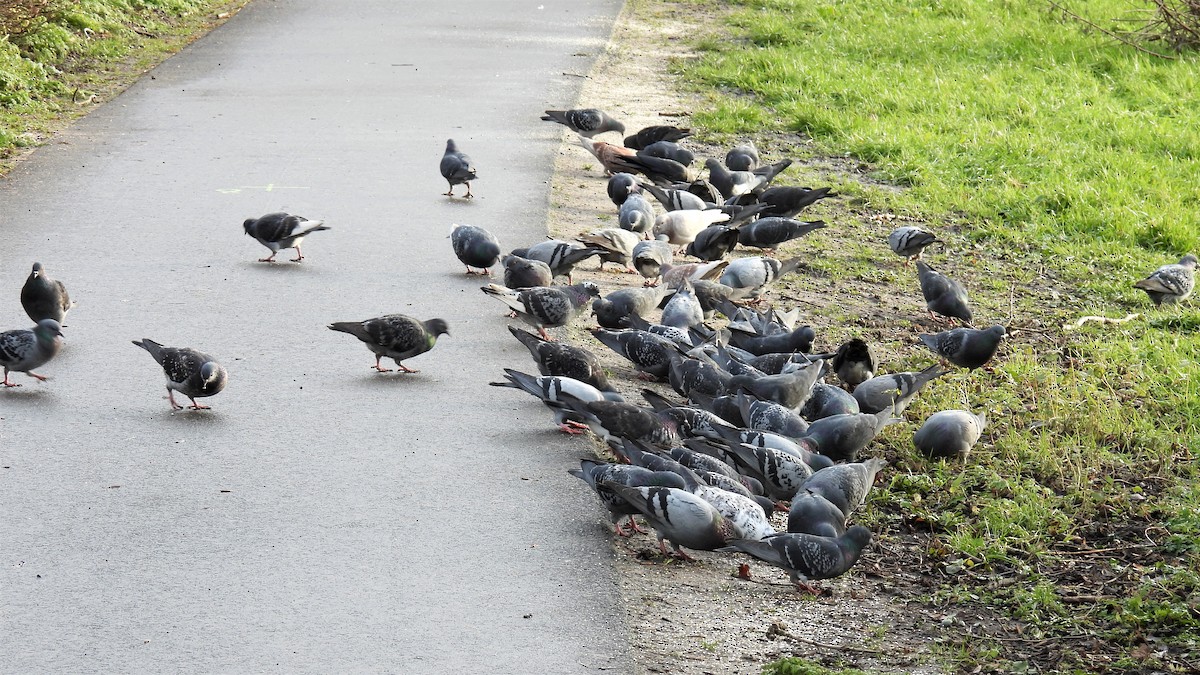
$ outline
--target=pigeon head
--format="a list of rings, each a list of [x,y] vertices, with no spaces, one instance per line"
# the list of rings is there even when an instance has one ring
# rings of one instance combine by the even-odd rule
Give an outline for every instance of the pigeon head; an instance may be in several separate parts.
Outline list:
[[[257,221],[257,219],[251,218],[245,220],[243,225],[245,234],[253,236],[252,230],[254,225]]]
[[[599,297],[601,292],[598,286],[592,282],[583,282],[577,285],[581,292],[591,297]]]
[[[55,319],[44,319],[39,321],[34,330],[39,336],[62,336],[61,326]]]
[[[1195,269],[1200,261],[1197,257],[1191,254],[1188,254],[1181,258],[1178,264],[1190,268]],[[35,269],[37,269],[37,265],[35,265]]]
[[[43,265],[39,262],[35,262],[33,265],[31,275],[35,277],[41,276],[43,273]]]
[[[1006,337],[1007,331],[1005,327],[997,324],[998,325],[994,325],[987,329],[988,333],[998,339]]]
[[[215,362],[210,361],[205,363],[201,366],[200,373],[201,378],[205,385],[209,385],[213,383],[221,377],[221,366]]]
[[[442,319],[435,318],[423,322],[427,331],[436,337],[444,334],[448,335],[449,334],[447,322]]]
[[[446,143],[446,148],[445,152],[449,153],[458,151],[455,141],[452,139],[448,139]]]
[[[852,543],[855,550],[860,551],[866,547],[871,542],[871,533],[869,529],[860,525],[855,525],[846,530],[844,537]]]

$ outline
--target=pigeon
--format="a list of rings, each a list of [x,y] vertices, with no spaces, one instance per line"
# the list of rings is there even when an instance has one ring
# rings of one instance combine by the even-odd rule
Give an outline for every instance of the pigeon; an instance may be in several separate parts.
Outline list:
[[[379,372],[392,372],[380,366],[380,359],[385,356],[393,359],[399,371],[406,373],[416,373],[420,371],[406,367],[402,361],[432,350],[440,334],[449,334],[446,321],[437,318],[423,321],[401,314],[390,314],[362,321],[336,322],[328,325],[328,329],[350,334],[362,341],[375,355],[374,369]]]
[[[839,537],[825,537],[802,533],[777,533],[759,541],[747,539],[732,539],[727,547],[716,549],[720,551],[740,551],[787,571],[793,584],[815,595],[817,591],[806,581],[834,578],[847,572],[858,560],[871,539],[870,529],[856,524]]]
[[[686,279],[694,283],[703,280],[711,280],[719,276],[728,264],[727,260],[696,263],[684,263],[676,265],[668,262],[661,266],[662,281],[673,288],[678,287]]]
[[[252,218],[244,220],[244,232],[272,251],[270,256],[257,260],[261,262],[272,262],[280,249],[294,248],[298,256],[291,261],[299,262],[304,259],[300,246],[304,238],[310,233],[330,229],[319,220],[309,220],[301,216],[284,213],[271,213],[256,219]]]
[[[673,253],[671,245],[665,240],[656,239],[639,242],[633,252],[633,265],[646,280],[645,285],[656,285],[662,276],[664,266],[669,265],[673,259]]]
[[[509,332],[528,349],[543,376],[557,376],[566,377],[581,381],[607,394],[615,393],[597,357],[587,349],[563,343],[544,340],[533,334],[509,325]],[[605,397],[612,400],[610,396]]]
[[[703,435],[711,441],[735,445],[740,444],[748,447],[777,450],[796,458],[814,470],[833,465],[832,459],[817,453],[815,443],[805,439],[794,439],[771,432],[716,426],[710,434],[707,430],[701,430]]]
[[[763,401],[739,391],[736,397],[737,403],[746,427],[753,430],[766,431],[788,437],[796,438],[802,436],[807,432],[809,424],[793,410],[773,401]]]
[[[637,273],[632,266],[632,256],[634,248],[643,239],[636,233],[622,228],[602,228],[579,236],[578,240],[591,248],[599,250],[600,270],[602,270],[605,263],[612,262],[624,266],[626,272]]]
[[[804,438],[814,443],[817,452],[830,458],[836,462],[855,462],[859,452],[867,446],[882,430],[885,426],[902,421],[892,415],[890,409],[874,414],[860,413],[838,414],[811,421],[809,428]]]
[[[919,338],[924,345],[953,364],[973,370],[986,364],[995,354],[1001,341],[1006,335],[1005,326],[994,325],[986,329],[958,328],[934,334],[919,334]]]
[[[628,516],[630,528],[636,532],[646,532],[638,527],[633,517],[641,512],[603,484],[609,482],[634,487],[674,487],[680,489],[686,488],[686,483],[683,477],[671,471],[655,471],[638,466],[605,463],[583,458],[580,469],[569,469],[568,473],[586,482],[600,498],[602,503],[610,512],[617,536],[631,536],[633,532],[626,533],[619,524],[622,519]]]
[[[805,353],[811,351],[812,344],[815,338],[815,333],[811,327],[803,326],[790,332],[777,333],[767,336],[749,334],[739,331],[732,331],[730,335],[731,344],[756,356],[761,356],[769,354],[790,354],[798,352]]]
[[[769,257],[758,256],[741,258],[730,263],[720,278],[720,283],[733,288],[749,289],[752,297],[760,294],[765,287],[779,278],[795,270],[801,262],[801,258],[797,257],[784,262]]]
[[[618,224],[621,229],[641,234],[648,233],[655,224],[655,212],[652,204],[643,196],[635,193],[630,195],[620,206],[618,210]]]
[[[712,318],[718,306],[722,303],[742,299],[750,293],[744,289],[735,289],[715,281],[699,279],[700,280],[692,280],[695,294],[702,307],[706,320]]]
[[[817,381],[813,388],[812,394],[799,411],[800,416],[810,422],[836,415],[845,414],[856,414],[861,412],[857,401],[850,393],[832,385]]]
[[[683,396],[692,397],[699,393],[714,397],[725,394],[732,376],[716,365],[693,358],[687,358],[680,354],[671,354],[668,375],[668,380],[673,390]]]
[[[620,328],[630,328],[645,331],[668,339],[680,346],[687,348],[695,347],[693,337],[688,331],[678,328],[661,324],[651,324],[645,319],[635,314],[631,314],[620,321]]]
[[[583,282],[572,286],[558,287],[539,287],[515,290],[492,284],[480,288],[484,293],[503,302],[521,319],[538,330],[540,337],[549,340],[553,339],[546,333],[545,328],[565,326],[585,309],[592,298],[599,296],[599,289],[593,282]]]
[[[766,249],[772,249],[785,242],[799,238],[813,231],[827,227],[825,222],[820,220],[814,221],[799,221],[786,218],[774,217],[765,217],[744,226],[739,230],[738,243],[744,246]]]
[[[475,226],[454,224],[452,229],[450,237],[455,256],[466,266],[468,275],[475,274],[473,267],[481,269],[480,275],[490,276],[489,268],[498,263],[500,259],[500,246],[496,237],[486,230]]]
[[[791,372],[755,378],[751,376],[736,376],[729,381],[729,389],[731,393],[741,388],[764,400],[774,401],[790,409],[797,410],[805,403],[810,396],[814,385],[822,373],[824,362],[819,361]]]
[[[632,329],[617,331],[611,331],[599,328],[592,331],[593,336],[599,341],[634,364],[641,375],[659,378],[666,376],[670,363],[670,354],[678,352],[678,347],[671,340],[648,332]]]
[[[502,256],[501,261],[504,267],[504,285],[511,289],[519,289],[543,286],[549,286],[553,284],[553,274],[548,264],[542,261],[529,259],[511,254]]]
[[[888,235],[888,242],[892,251],[905,259],[907,265],[914,259],[919,260],[924,249],[939,241],[936,236],[920,228],[912,226],[903,226],[895,229]]]
[[[877,367],[877,361],[870,346],[860,338],[852,338],[840,346],[830,359],[830,369],[836,373],[840,381],[853,389],[863,382],[872,378]]]
[[[505,368],[506,382],[489,382],[490,386],[513,388],[524,391],[540,399],[544,405],[554,412],[556,423],[562,431],[572,434],[581,434],[587,427],[570,407],[562,403],[562,394],[570,395],[582,401],[610,400],[619,401],[624,399],[616,392],[602,392],[586,382],[563,376],[544,376],[536,377],[516,370]]]
[[[638,151],[633,157],[625,158],[626,165],[645,175],[652,182],[659,185],[666,186],[679,182],[686,182],[696,179],[696,171],[678,161],[668,158],[655,156],[644,151]]]
[[[767,188],[758,197],[759,201],[770,206],[760,214],[763,218],[772,217],[793,218],[810,205],[822,199],[837,196],[828,188],[811,189],[806,187],[782,186]]]
[[[681,489],[666,487],[630,487],[609,481],[601,484],[616,493],[640,511],[657,534],[660,550],[666,555],[664,540],[670,541],[677,556],[686,560],[693,559],[682,551],[682,547],[698,550],[711,551],[723,546],[738,534],[735,527],[714,507],[698,496]]]
[[[935,314],[960,319],[970,326],[972,315],[966,291],[958,282],[938,272],[922,261],[916,262],[921,290],[931,317]]]
[[[708,205],[713,205],[720,204],[726,201],[719,190],[710,181],[699,179],[683,182],[670,185],[671,189],[684,190],[698,197]]]
[[[709,172],[709,180],[720,192],[723,197],[727,200],[733,197],[762,192],[778,174],[791,165],[792,160],[786,159],[771,165],[756,168],[751,171],[729,171],[715,159],[710,158],[704,163]]]
[[[748,141],[747,143],[734,147],[726,154],[725,161],[725,166],[731,171],[751,171],[757,167],[760,161],[759,152],[752,141]]]
[[[702,324],[704,319],[703,314],[703,309],[694,293],[693,286],[689,280],[684,279],[683,283],[667,302],[662,311],[661,318],[661,323],[665,325],[685,329]]]
[[[773,448],[752,447],[746,444],[730,444],[729,451],[743,471],[761,481],[769,497],[779,500],[790,500],[796,494],[800,487],[814,472],[810,467],[798,458],[786,452]]]
[[[210,406],[198,404],[196,398],[212,396],[222,391],[226,385],[228,377],[226,369],[215,361],[210,355],[188,348],[165,347],[151,339],[145,338],[140,341],[132,341],[132,343],[146,350],[162,368],[167,379],[166,386],[170,404],[176,411],[184,408],[174,400],[173,392],[177,391],[188,397],[192,401],[191,410],[210,409]]]
[[[899,415],[907,408],[912,398],[932,380],[951,371],[935,364],[919,372],[905,372],[876,376],[861,383],[854,388],[853,396],[858,401],[860,412],[873,414],[886,409],[893,409],[893,414]]]
[[[597,141],[579,134],[577,141],[580,146],[587,150],[598,160],[608,174],[623,173],[643,173],[643,169],[640,164],[636,162],[637,151],[602,141]]]
[[[619,172],[612,175],[607,182],[606,191],[611,201],[618,207],[622,205],[630,195],[640,192],[641,187],[634,174],[622,172]]]
[[[668,449],[679,445],[681,440],[677,424],[672,417],[631,403],[620,401],[582,401],[563,393],[560,397],[564,404],[580,415],[592,432],[614,448],[618,439],[638,441],[664,449]]]
[[[675,292],[664,284],[656,287],[628,288],[617,290],[604,297],[593,300],[592,309],[600,326],[611,329],[620,329],[626,327],[623,322],[632,315],[644,316],[659,306],[667,295]]]
[[[542,120],[555,122],[563,125],[582,136],[590,138],[602,133],[613,131],[620,133],[625,131],[624,125],[604,112],[594,108],[586,108],[584,109],[556,110],[546,110]]]
[[[845,532],[846,517],[838,507],[821,495],[810,490],[802,489],[793,498],[790,504],[787,528],[787,532],[802,533],[828,537],[837,537]]]
[[[584,246],[578,243],[555,239],[548,239],[529,247],[514,249],[509,253],[533,260],[540,260],[549,266],[554,277],[565,276],[570,284],[575,266],[584,260],[602,253],[600,249]]]
[[[886,460],[879,458],[871,458],[861,462],[838,464],[817,470],[804,483],[801,489],[808,490],[821,495],[839,508],[846,517],[850,516],[865,500],[878,472],[888,464]]]
[[[454,139],[448,139],[443,157],[440,162],[440,174],[448,181],[449,189],[445,196],[453,196],[454,186],[462,184],[466,186],[467,191],[464,198],[474,198],[471,193],[470,182],[477,179],[477,172],[469,156],[459,151]]]
[[[1196,256],[1189,254],[1182,257],[1178,263],[1162,266],[1145,278],[1135,283],[1134,287],[1144,290],[1157,307],[1163,304],[1177,304],[1188,298],[1194,290],[1194,275],[1198,262]]]
[[[700,197],[687,191],[667,188],[660,188],[652,184],[645,184],[642,188],[651,194],[668,212],[679,210],[703,210],[709,208],[710,204]]]
[[[62,345],[61,325],[54,319],[46,318],[38,321],[32,329],[21,329],[6,331],[0,334],[0,365],[4,370],[3,387],[17,387],[22,385],[9,381],[9,372],[22,372],[40,381],[47,381],[47,377],[32,371],[48,362],[58,353]]]
[[[658,141],[641,149],[638,155],[661,158],[672,160],[686,167],[692,165],[695,159],[695,155],[690,151],[671,141]]]
[[[67,314],[74,306],[63,283],[48,276],[40,262],[34,262],[31,272],[20,292],[20,301],[26,313],[35,323],[47,319],[52,319],[61,325]]]
[[[687,486],[688,490],[715,508],[734,528],[737,533],[735,537],[747,539],[761,539],[776,533],[768,518],[768,512],[750,496],[701,483]]]
[[[963,410],[944,410],[933,414],[928,418],[913,436],[913,445],[929,458],[963,458],[978,440],[987,424],[986,414],[976,414]]]
[[[632,135],[625,137],[623,142],[626,147],[636,150],[642,150],[648,146],[661,141],[676,142],[692,135],[690,129],[682,128],[666,125],[654,125],[642,129]]]
[[[665,236],[670,243],[677,246],[684,246],[692,242],[700,232],[712,224],[726,221],[730,219],[729,215],[717,209],[703,211],[687,210],[670,211],[658,216],[655,220],[653,226],[653,233],[656,237],[660,238]]]

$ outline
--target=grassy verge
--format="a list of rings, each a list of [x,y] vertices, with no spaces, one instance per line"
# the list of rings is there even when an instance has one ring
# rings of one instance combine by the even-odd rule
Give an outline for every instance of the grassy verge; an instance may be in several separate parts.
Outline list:
[[[923,394],[908,416],[913,421],[942,408],[986,409],[993,424],[975,453],[963,463],[931,463],[915,454],[905,431],[889,431],[881,451],[894,461],[889,481],[872,499],[865,521],[879,533],[880,575],[921,591],[943,625],[944,652],[965,670],[1066,672],[1191,671],[1200,661],[1200,504],[1194,449],[1200,447],[1200,313],[1192,305],[1158,312],[1131,283],[1157,267],[1200,248],[1200,104],[1200,58],[1186,54],[1178,61],[1159,60],[1087,31],[1036,1],[800,0],[731,0],[718,27],[700,38],[701,58],[678,67],[711,103],[691,120],[714,143],[753,136],[775,153],[809,160],[788,179],[806,184],[835,182],[845,199],[818,214],[832,221],[840,239],[810,259],[807,273],[788,289],[832,347],[851,334],[880,342],[889,371],[921,367],[930,359],[911,346],[915,334],[935,327],[923,319],[914,275],[883,248],[882,237],[902,220],[924,223],[948,240],[933,264],[966,283],[982,323],[1001,322],[1021,329],[992,370],[952,374]],[[1086,14],[1102,22],[1129,9],[1121,0],[1088,2]],[[1136,311],[1144,316],[1120,325],[1092,322],[1068,331],[1061,327],[1082,315],[1121,317]]]
[[[151,66],[157,64],[245,5],[248,0],[0,0],[0,174],[23,149],[37,145],[53,132],[121,90]]]

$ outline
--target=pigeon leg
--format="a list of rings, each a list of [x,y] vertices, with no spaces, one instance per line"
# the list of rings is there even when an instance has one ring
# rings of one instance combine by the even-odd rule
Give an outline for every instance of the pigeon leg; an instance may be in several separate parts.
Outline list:
[[[179,405],[175,400],[173,396],[173,391],[168,387],[168,398],[171,405],[174,410],[179,410],[183,409],[183,406]]]
[[[3,386],[8,387],[17,387],[22,385],[17,383],[13,383],[9,381],[9,371],[6,367],[4,370],[4,375]]]
[[[467,188],[467,192],[464,196],[464,197],[469,199],[473,198],[471,191],[470,183],[469,182],[465,183],[465,184]]]
[[[622,528],[620,523],[620,519],[619,519],[613,523],[615,530],[615,534],[621,537],[627,537],[632,536],[632,533],[628,533]]]
[[[300,246],[298,245],[294,247],[297,252],[297,257],[292,259],[291,258],[292,262],[297,262],[297,263],[301,262],[304,258],[301,252]]]
[[[381,355],[377,355],[375,365],[372,367],[376,370],[381,373],[392,372],[391,369],[387,369],[382,367],[380,364]]]
[[[277,251],[273,251],[271,255],[265,258],[258,259],[259,262],[274,262],[275,255],[277,254]]]
[[[584,429],[579,428],[571,426],[567,423],[559,424],[559,428],[562,432],[574,435],[579,435],[585,433]]]
[[[43,376],[39,374],[35,373],[31,371],[26,371],[26,374],[38,380],[44,382],[49,378],[47,376]]]
[[[629,525],[634,532],[644,534],[648,534],[648,531],[639,527],[633,515],[629,515]]]
[[[398,361],[395,362],[400,372],[407,373],[417,373],[421,371],[414,369],[408,368]]]
[[[188,397],[192,402],[192,406],[188,406],[193,410],[206,410],[211,409],[211,406],[203,405],[196,402],[194,398]]]
[[[544,340],[549,341],[554,341],[554,338],[545,331],[544,327],[540,326],[539,325],[538,330],[539,334]]]
[[[443,193],[445,197],[446,196],[454,196],[453,193],[453,184],[450,184],[450,185],[449,189],[447,193]]]
[[[798,591],[804,591],[814,596],[818,596],[821,594],[820,590],[805,581],[798,579],[794,582]]]
[[[696,559],[689,555],[684,551],[676,544],[672,543],[674,549],[674,553],[676,557],[682,560],[690,562],[695,562]]]

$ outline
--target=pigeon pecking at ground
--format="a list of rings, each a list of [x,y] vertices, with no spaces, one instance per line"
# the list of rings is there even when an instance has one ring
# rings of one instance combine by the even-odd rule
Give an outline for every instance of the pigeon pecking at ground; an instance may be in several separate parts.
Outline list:
[[[943,410],[935,413],[928,418],[913,436],[913,445],[929,458],[963,458],[978,440],[987,424],[986,414],[976,414],[963,410]]]
[[[757,167],[760,161],[759,153],[752,140],[744,144],[736,146],[727,152],[725,159],[725,166],[731,171],[751,171]]]
[[[732,539],[729,546],[718,551],[740,551],[789,572],[793,584],[815,595],[817,592],[807,581],[833,578],[844,574],[856,563],[865,547],[870,543],[872,533],[866,528],[856,524],[839,537],[825,537],[802,533],[779,533],[758,541],[746,539]]]
[[[692,135],[690,129],[666,125],[655,125],[643,128],[634,134],[624,137],[624,145],[630,149],[640,150],[660,141],[676,142]]]
[[[1194,290],[1194,274],[1199,260],[1193,255],[1189,254],[1182,257],[1178,263],[1162,266],[1145,278],[1135,283],[1134,287],[1144,290],[1157,307],[1163,304],[1176,304],[1188,298]]]
[[[607,380],[607,376],[597,357],[587,349],[559,342],[548,341],[524,330],[509,326],[510,333],[528,349],[543,376],[562,376],[578,380],[590,385],[605,393],[615,393],[615,390]],[[607,395],[608,400],[617,400]]]
[[[194,410],[210,409],[210,406],[198,404],[195,399],[212,396],[222,391],[226,385],[228,378],[226,370],[209,355],[190,348],[165,347],[149,338],[131,342],[146,350],[162,368],[167,379],[166,386],[170,404],[176,411],[184,408],[174,400],[173,392],[177,391],[188,397],[192,403],[190,407]]]
[[[40,262],[34,262],[31,272],[20,292],[20,301],[27,315],[36,323],[46,319],[53,319],[61,325],[70,309],[74,306],[63,283],[48,276]]]
[[[593,282],[583,282],[572,286],[556,287],[538,287],[519,290],[515,290],[494,284],[480,287],[484,293],[503,302],[521,319],[538,330],[541,337],[548,340],[552,339],[544,329],[548,327],[561,327],[568,323],[585,309],[592,299],[599,296],[600,290]]]
[[[612,131],[622,133],[626,130],[624,124],[618,121],[603,111],[593,108],[557,110],[546,110],[541,119],[561,124],[584,137],[591,138],[601,133]]]
[[[491,276],[489,268],[499,262],[501,249],[498,241],[494,235],[481,227],[467,225],[453,224],[450,236],[452,247],[456,256],[467,268],[466,274],[472,275],[477,273],[471,268],[478,268],[482,270],[479,274],[486,276]]]
[[[246,219],[243,224],[245,233],[272,251],[270,256],[257,260],[261,262],[272,262],[280,249],[295,248],[297,256],[292,262],[301,262],[304,258],[301,251],[301,243],[309,233],[331,229],[319,220],[309,220],[301,216],[280,212],[265,215],[258,218]]]
[[[994,325],[986,329],[957,328],[935,334],[922,334],[918,336],[924,345],[953,364],[973,370],[986,364],[994,355],[1007,332],[1004,326]]]
[[[799,238],[813,231],[827,227],[825,222],[820,220],[814,221],[800,221],[772,216],[763,218],[742,227],[739,234],[738,243],[744,246],[765,249],[772,249],[785,242]]]
[[[906,265],[914,259],[919,259],[924,249],[931,245],[940,241],[935,235],[920,228],[912,226],[901,226],[889,233],[888,242],[892,251],[906,260]]]
[[[917,372],[903,372],[876,376],[861,383],[854,388],[853,395],[859,404],[860,412],[876,413],[886,409],[893,409],[894,414],[899,415],[906,409],[913,397],[931,381],[951,371],[935,364]]]
[[[506,382],[489,382],[490,386],[513,388],[521,390],[539,398],[543,404],[554,412],[556,423],[562,431],[572,434],[581,434],[588,428],[580,416],[562,402],[565,394],[582,401],[614,400],[619,401],[624,399],[616,392],[602,392],[588,383],[568,377],[560,376],[535,376],[511,369],[505,368]]]
[[[931,317],[937,315],[960,319],[970,326],[972,314],[965,288],[958,282],[938,272],[922,261],[917,261],[916,265],[918,270],[920,287]]]
[[[665,487],[630,487],[609,481],[601,483],[639,510],[656,532],[661,552],[667,553],[663,540],[670,540],[677,556],[686,560],[693,560],[680,547],[709,551],[716,550],[738,535],[735,527],[713,506],[698,496],[681,489]]]
[[[33,368],[38,368],[51,360],[61,348],[62,342],[61,325],[54,319],[47,318],[41,320],[31,329],[21,329],[6,331],[0,334],[0,365],[4,370],[3,387],[17,387],[21,385],[9,381],[9,372],[22,372],[40,381],[45,381],[47,377],[33,372]]]
[[[446,147],[439,166],[441,175],[446,179],[449,185],[449,189],[445,196],[454,196],[453,190],[456,185],[465,185],[467,190],[463,198],[473,198],[471,191],[470,182],[477,179],[477,172],[470,157],[458,149],[454,139],[447,139]]]
[[[377,356],[373,368],[379,372],[392,372],[380,366],[380,359],[385,356],[394,360],[399,370],[405,373],[415,373],[420,371],[406,367],[402,361],[432,350],[440,334],[449,334],[446,322],[437,318],[423,321],[401,314],[391,314],[358,322],[336,322],[327,326],[331,330],[348,333],[362,341]]]
[[[548,264],[539,260],[532,260],[516,255],[506,255],[501,258],[504,269],[503,280],[505,286],[511,289],[517,289],[544,286],[549,286],[553,284],[553,274]]]

